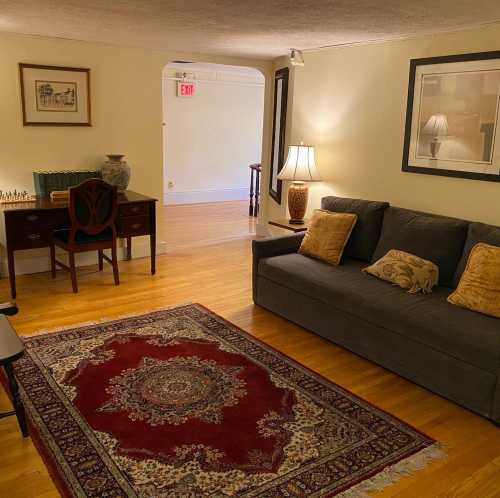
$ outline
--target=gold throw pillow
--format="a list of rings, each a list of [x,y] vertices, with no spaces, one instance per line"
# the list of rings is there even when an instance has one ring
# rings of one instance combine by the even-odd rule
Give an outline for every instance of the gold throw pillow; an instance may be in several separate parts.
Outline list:
[[[390,250],[386,255],[362,271],[381,279],[392,283],[406,290],[410,293],[430,293],[439,280],[439,270],[438,266],[429,261],[403,251],[397,250]]]
[[[339,265],[343,251],[357,220],[357,215],[350,213],[336,213],[324,210],[315,210],[310,222],[308,230],[304,237],[298,252],[305,255],[321,260],[333,265]]]
[[[500,318],[500,247],[490,245],[483,243],[477,243],[471,251],[466,268],[461,278],[457,288],[447,299],[450,303],[495,317]]]

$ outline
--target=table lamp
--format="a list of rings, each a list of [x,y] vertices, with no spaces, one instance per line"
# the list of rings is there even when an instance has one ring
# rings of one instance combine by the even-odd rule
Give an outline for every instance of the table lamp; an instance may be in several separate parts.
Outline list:
[[[316,167],[315,163],[314,146],[303,145],[302,141],[300,145],[293,145],[289,146],[287,159],[281,171],[277,177],[280,180],[285,180],[292,181],[288,191],[288,207],[290,215],[289,224],[303,224],[308,200],[308,188],[305,182],[322,181]]]
[[[424,127],[423,131],[433,136],[432,142],[431,140],[430,145],[430,149],[432,158],[436,158],[440,148],[441,144],[438,137],[447,135],[448,131],[448,123],[446,115],[439,113],[431,116],[428,121]]]

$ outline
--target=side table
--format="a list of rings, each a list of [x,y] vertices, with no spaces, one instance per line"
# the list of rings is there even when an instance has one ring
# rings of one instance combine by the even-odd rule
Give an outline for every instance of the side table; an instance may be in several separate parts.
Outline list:
[[[270,220],[269,223],[271,225],[276,226],[283,229],[292,231],[296,233],[307,231],[308,227],[308,219],[304,220],[304,224],[290,224],[288,219],[280,219],[278,220]]]

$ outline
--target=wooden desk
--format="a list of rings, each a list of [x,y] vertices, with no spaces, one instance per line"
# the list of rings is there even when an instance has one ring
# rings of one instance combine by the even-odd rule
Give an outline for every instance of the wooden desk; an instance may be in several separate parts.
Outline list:
[[[69,227],[70,223],[67,203],[53,202],[48,198],[40,198],[30,203],[6,204],[1,206],[4,212],[9,275],[12,298],[16,298],[14,251],[20,250],[49,247],[54,230]],[[151,273],[155,275],[156,265],[156,199],[130,191],[126,191],[118,194],[119,209],[116,222],[118,237],[126,239],[126,259],[131,259],[132,254],[131,237],[150,235],[151,261]]]

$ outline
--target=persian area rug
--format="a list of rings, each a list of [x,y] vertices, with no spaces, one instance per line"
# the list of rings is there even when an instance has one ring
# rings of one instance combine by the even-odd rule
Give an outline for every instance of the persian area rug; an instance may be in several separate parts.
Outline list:
[[[296,363],[199,305],[187,305],[167,310],[25,338],[27,353],[15,366],[29,417],[33,439],[62,495],[66,497],[133,498],[254,498],[325,498],[338,495],[358,497],[386,486],[402,475],[424,467],[431,459],[441,456],[439,446],[430,438]]]

